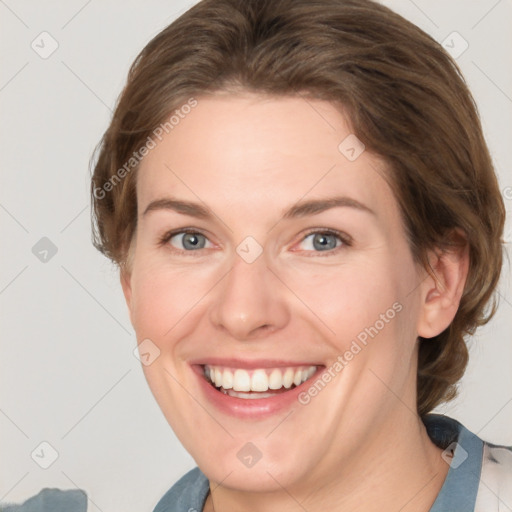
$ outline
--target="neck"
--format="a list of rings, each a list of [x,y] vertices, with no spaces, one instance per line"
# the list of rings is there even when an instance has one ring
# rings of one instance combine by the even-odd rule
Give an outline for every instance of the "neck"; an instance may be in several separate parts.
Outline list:
[[[347,460],[329,461],[326,465],[309,473],[307,481],[298,482],[287,488],[280,487],[274,492],[259,493],[238,491],[210,482],[210,491],[203,512],[261,512],[278,509],[282,512],[296,512],[305,510],[309,512],[342,511],[380,512],[384,510],[399,510],[403,512],[428,512],[440,490],[450,468],[441,457],[442,450],[432,443],[420,418],[402,405],[399,416],[385,422],[375,433],[371,439],[365,438],[365,443]]]

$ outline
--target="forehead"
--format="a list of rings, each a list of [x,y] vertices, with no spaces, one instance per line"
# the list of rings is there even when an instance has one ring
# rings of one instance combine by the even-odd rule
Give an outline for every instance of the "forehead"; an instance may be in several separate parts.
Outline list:
[[[181,118],[143,159],[138,174],[137,193],[140,211],[151,201],[169,194],[196,201],[200,199],[213,208],[237,207],[238,211],[255,206],[275,209],[276,205],[288,205],[306,197],[322,197],[336,193],[347,195],[366,204],[396,208],[392,193],[384,178],[385,166],[381,159],[365,151],[355,158],[362,149],[353,133],[349,122],[332,103],[299,97],[271,97],[252,94],[236,95],[218,94],[211,96],[197,98],[197,105]]]

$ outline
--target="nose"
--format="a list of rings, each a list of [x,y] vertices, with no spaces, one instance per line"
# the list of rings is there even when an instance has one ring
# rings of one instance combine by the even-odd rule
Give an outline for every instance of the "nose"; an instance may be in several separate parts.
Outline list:
[[[231,269],[216,289],[217,294],[212,302],[212,307],[210,311],[210,320],[217,330],[221,330],[232,338],[242,341],[255,340],[283,328],[289,321],[290,315],[285,298],[284,286],[268,267],[263,253],[255,262],[248,263],[236,254]]]

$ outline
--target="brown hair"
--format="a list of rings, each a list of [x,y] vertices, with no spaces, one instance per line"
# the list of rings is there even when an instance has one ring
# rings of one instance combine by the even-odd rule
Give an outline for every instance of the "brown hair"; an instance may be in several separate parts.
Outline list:
[[[502,262],[502,237],[505,210],[481,127],[476,105],[455,62],[435,40],[411,23],[384,6],[369,0],[202,0],[151,40],[133,63],[110,125],[102,139],[92,178],[93,244],[122,268],[126,265],[137,221],[136,182],[138,160],[134,157],[158,126],[190,98],[218,91],[242,89],[273,95],[301,95],[330,101],[343,107],[351,122],[353,131],[371,152],[381,156],[389,164],[391,183],[401,208],[413,256],[426,266],[427,249],[448,247],[454,227],[465,233],[469,247],[470,269],[459,309],[450,327],[433,339],[420,339],[417,385],[417,409],[421,416],[456,395],[455,385],[465,371],[468,358],[464,337],[489,320],[496,308],[493,293],[499,278]]]

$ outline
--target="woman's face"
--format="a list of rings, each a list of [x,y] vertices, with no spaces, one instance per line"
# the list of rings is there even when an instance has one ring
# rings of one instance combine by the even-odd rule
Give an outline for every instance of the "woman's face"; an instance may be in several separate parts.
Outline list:
[[[362,149],[342,114],[330,103],[309,99],[219,95],[197,98],[197,103],[143,159],[137,181],[138,219],[132,269],[122,281],[136,335],[142,346],[145,377],[172,429],[209,479],[242,490],[270,490],[321,479],[361,456],[361,448],[415,409],[416,341],[421,310],[420,284],[423,274],[412,259],[396,201],[385,179],[384,161]]]

